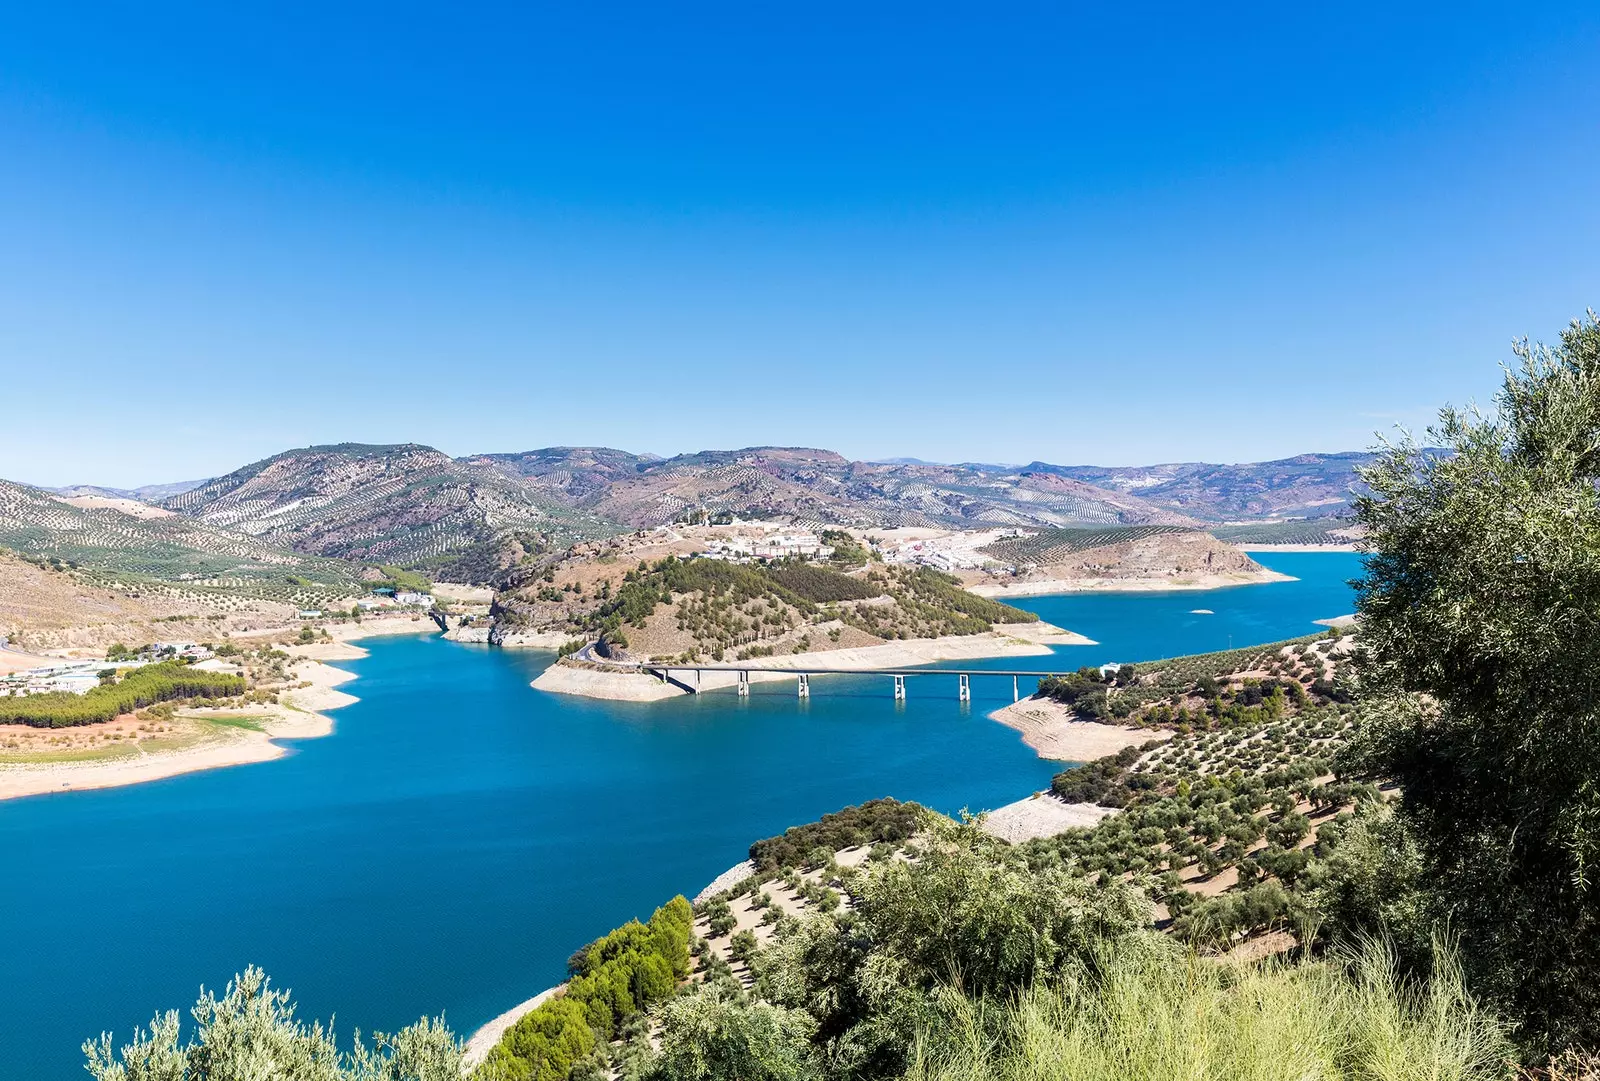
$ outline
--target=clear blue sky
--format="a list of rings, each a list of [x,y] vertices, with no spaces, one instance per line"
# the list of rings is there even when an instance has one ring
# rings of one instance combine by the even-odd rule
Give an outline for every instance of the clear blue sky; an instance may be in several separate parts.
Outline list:
[[[546,11],[449,5],[7,5],[0,25],[0,476],[42,483],[136,484],[215,474],[290,446],[346,440],[427,442],[453,453],[601,443],[659,453],[766,443],[828,446],[854,457],[1128,464],[1178,459],[1243,460],[1367,446],[1375,429],[1425,422],[1440,402],[1487,398],[1514,335],[1549,338],[1600,295],[1600,5],[1443,5],[1037,5],[571,5]]]

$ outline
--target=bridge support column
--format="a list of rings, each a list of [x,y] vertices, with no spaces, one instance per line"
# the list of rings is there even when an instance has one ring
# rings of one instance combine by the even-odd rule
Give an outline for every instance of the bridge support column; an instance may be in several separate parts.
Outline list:
[[[750,692],[749,686],[749,675],[748,671],[739,671],[736,692],[738,696],[748,696]]]
[[[906,699],[905,677],[902,675],[894,675],[894,696],[897,701],[902,701]]]
[[[1013,676],[1013,702],[1015,703],[1019,701],[1018,677]]]
[[[798,674],[797,696],[800,698],[809,698],[809,676],[805,673]]]
[[[971,692],[969,675],[962,672],[959,676],[959,701],[968,703],[971,699]]]

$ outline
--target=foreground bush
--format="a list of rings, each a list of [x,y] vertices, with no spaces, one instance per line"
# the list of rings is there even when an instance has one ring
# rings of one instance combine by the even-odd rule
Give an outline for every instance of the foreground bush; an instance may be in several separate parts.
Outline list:
[[[1246,967],[1194,958],[1175,965],[1148,954],[1124,953],[1112,957],[1096,985],[1039,986],[1016,1002],[955,998],[946,1017],[921,1029],[909,1078],[921,1081],[1163,1081],[1179,1078],[1273,1081],[1486,1081],[1508,1077],[1510,1048],[1502,1024],[1467,996],[1454,961],[1441,956],[1430,981],[1414,984],[1404,981],[1388,948],[1371,942],[1343,961]]]
[[[916,863],[888,862],[867,873],[849,910],[808,919],[757,957],[760,993],[776,1007],[806,1015],[814,1028],[813,1051],[828,1077],[887,1078],[903,1076],[914,1036],[921,1026],[938,1023],[942,998],[954,993],[1005,999],[1040,983],[1093,980],[1103,957],[1111,953],[1172,955],[1173,944],[1150,929],[1151,910],[1142,896],[1121,882],[1097,884],[1059,869],[1031,871],[1018,853],[968,824],[940,828],[933,819]]]
[[[438,1081],[460,1081],[461,1047],[442,1019],[421,1021],[393,1035],[375,1033],[370,1049],[358,1036],[350,1053],[339,1052],[331,1028],[296,1020],[288,991],[272,989],[264,972],[252,967],[231,981],[222,999],[204,990],[191,1012],[196,1028],[188,1043],[180,1043],[179,1016],[175,1010],[155,1017],[148,1032],[136,1031],[133,1041],[115,1053],[109,1033],[84,1045],[87,1072],[97,1081]]]
[[[1519,345],[1520,370],[1507,370],[1494,417],[1447,409],[1423,446],[1408,438],[1389,448],[1363,476],[1372,493],[1356,501],[1371,551],[1358,599],[1363,647],[1362,696],[1374,703],[1368,728],[1370,774],[1395,780],[1405,794],[1397,815],[1420,853],[1421,908],[1432,926],[1449,926],[1475,989],[1510,1012],[1534,1054],[1600,1048],[1600,773],[1600,669],[1594,649],[1600,638],[1600,318],[1593,313],[1568,327],[1555,347]]]

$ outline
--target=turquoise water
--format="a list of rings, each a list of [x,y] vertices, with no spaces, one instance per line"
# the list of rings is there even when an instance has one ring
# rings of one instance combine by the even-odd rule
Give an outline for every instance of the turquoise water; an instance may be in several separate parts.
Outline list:
[[[0,941],[0,1080],[81,1078],[79,1043],[106,1027],[125,1037],[157,1008],[188,1007],[200,982],[214,987],[251,962],[295,990],[304,1017],[337,1014],[340,1030],[394,1027],[439,1009],[463,1032],[558,980],[573,948],[680,891],[689,894],[742,857],[751,840],[861,800],[892,794],[950,812],[996,806],[1044,786],[1055,770],[984,714],[1010,700],[1010,680],[976,678],[970,707],[955,702],[954,680],[912,679],[907,703],[893,703],[887,678],[829,677],[801,704],[788,684],[757,685],[747,701],[725,692],[646,705],[596,702],[538,693],[527,686],[551,655],[487,649],[420,637],[369,641],[370,657],[348,664],[360,702],[337,712],[334,736],[295,744],[289,758],[121,789],[0,802],[0,866],[5,868],[9,921]],[[1138,660],[1313,633],[1312,620],[1350,611],[1355,556],[1276,554],[1262,561],[1303,581],[1199,593],[1028,598],[1020,603],[1102,644],[989,667],[1069,668],[1109,660]]]

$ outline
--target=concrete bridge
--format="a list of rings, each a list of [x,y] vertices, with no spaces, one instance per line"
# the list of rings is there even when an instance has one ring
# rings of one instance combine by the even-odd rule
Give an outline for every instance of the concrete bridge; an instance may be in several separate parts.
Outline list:
[[[894,699],[903,700],[907,697],[906,679],[918,677],[956,677],[958,701],[971,701],[971,676],[1011,677],[1013,684],[1013,702],[1020,700],[1020,679],[1037,679],[1063,674],[1054,671],[978,669],[880,668],[843,669],[722,665],[698,665],[639,663],[636,668],[691,694],[700,692],[703,673],[731,673],[736,675],[735,692],[742,697],[750,694],[750,674],[795,676],[798,698],[807,698],[811,695],[810,678],[817,675],[889,676],[893,681]]]

